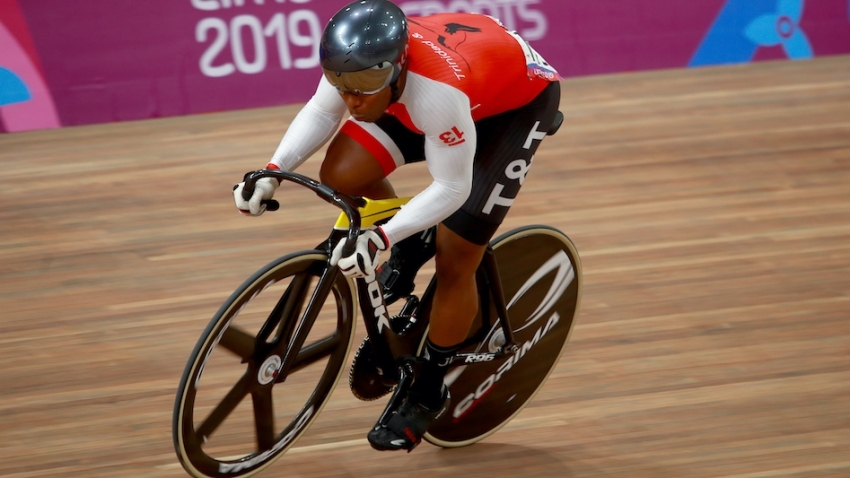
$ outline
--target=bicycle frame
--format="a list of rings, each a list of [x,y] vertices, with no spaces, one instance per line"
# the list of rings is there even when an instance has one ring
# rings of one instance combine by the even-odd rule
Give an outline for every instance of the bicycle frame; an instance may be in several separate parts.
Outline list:
[[[342,242],[346,253],[352,252],[362,228],[379,225],[393,217],[407,199],[372,200],[345,195],[312,179],[290,172],[262,170],[246,174],[242,193],[251,197],[257,180],[266,176],[302,185],[343,211],[328,237],[313,249],[286,254],[261,268],[236,289],[215,314],[192,350],[175,397],[173,436],[177,456],[190,475],[211,478],[231,478],[259,472],[283,454],[306,432],[331,396],[348,359],[353,342],[357,307],[363,315],[367,338],[362,341],[349,370],[349,386],[357,399],[368,401],[393,393],[377,425],[384,426],[412,386],[430,321],[437,278],[432,278],[420,298],[411,294],[394,316],[390,317],[381,285],[375,276],[352,280],[330,264],[331,252]],[[453,403],[422,438],[443,448],[465,446],[484,439],[510,421],[534,397],[556,365],[569,339],[581,296],[580,265],[575,247],[565,234],[549,226],[533,225],[507,231],[488,245],[476,273],[477,293],[480,307],[469,334],[450,361],[459,366],[445,377]],[[249,444],[238,443],[245,429],[253,430],[254,438]],[[318,324],[319,317],[336,314],[335,322]],[[250,395],[253,413],[239,405]],[[279,202],[267,201],[267,210],[279,209]],[[305,394],[305,383],[316,382],[312,392]],[[200,378],[209,365],[212,370],[202,384]],[[240,377],[230,388],[222,381]],[[285,389],[279,394],[272,392],[277,383]]]
[[[400,398],[412,381],[416,356],[422,336],[426,333],[429,320],[428,314],[435,287],[433,279],[423,295],[419,310],[427,313],[417,315],[415,329],[399,333],[394,331],[387,311],[382,288],[374,273],[368,277],[356,279],[358,300],[367,334],[373,345],[379,369],[386,379],[398,383],[397,390],[386,411],[393,410],[394,401]],[[245,175],[244,197],[250,198],[257,180],[266,177],[293,182],[311,190],[325,201],[343,210],[327,241],[319,247],[328,252],[328,257],[338,241],[345,239],[343,254],[350,254],[354,249],[357,237],[361,228],[379,224],[391,218],[407,199],[376,201],[346,195],[310,178],[291,172],[275,170],[258,170]],[[481,334],[493,325],[487,300],[492,301],[505,341],[495,352],[459,353],[451,358],[452,363],[461,362],[468,364],[483,363],[518,352],[518,348],[509,324],[508,313],[493,249],[488,244],[477,273],[481,300],[482,327],[461,346],[481,340]],[[300,350],[306,335],[298,332],[311,327],[317,315],[308,313],[299,324],[295,337],[299,342],[292,345],[283,358],[279,376],[285,378],[294,358],[290,350]],[[314,301],[323,300],[340,271],[335,267],[329,267],[322,276],[306,310],[312,310]],[[280,204],[272,200],[267,203],[268,210],[277,210]],[[360,210],[371,206],[365,222]]]

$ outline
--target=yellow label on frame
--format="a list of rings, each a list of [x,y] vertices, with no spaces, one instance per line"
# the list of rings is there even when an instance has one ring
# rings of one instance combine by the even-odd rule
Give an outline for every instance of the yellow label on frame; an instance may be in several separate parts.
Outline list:
[[[395,215],[412,197],[405,197],[403,198],[395,198],[379,200],[364,199],[366,203],[363,207],[359,208],[361,216],[361,228],[365,229],[374,225],[384,219],[387,219]],[[349,226],[349,222],[347,217],[343,211],[338,218],[334,226],[335,229],[347,230]]]

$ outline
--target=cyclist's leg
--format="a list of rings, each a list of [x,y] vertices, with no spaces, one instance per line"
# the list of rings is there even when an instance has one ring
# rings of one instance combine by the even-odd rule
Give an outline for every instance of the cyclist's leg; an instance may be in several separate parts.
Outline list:
[[[443,381],[450,364],[450,358],[457,352],[459,344],[465,340],[479,307],[475,274],[487,245],[476,244],[464,238],[447,227],[441,226],[437,234],[436,277],[436,288],[430,314],[430,327],[425,345],[424,360],[418,377],[411,390],[412,398],[428,410],[436,410],[447,405],[442,388]]]
[[[372,199],[383,199],[397,196],[386,176],[404,163],[424,160],[424,137],[407,129],[395,118],[389,115],[385,115],[374,123],[367,123],[349,119],[331,142],[320,170],[320,181],[347,194],[363,196]]]
[[[554,82],[531,102],[523,107],[481,121],[476,124],[478,136],[472,193],[462,208],[444,221],[437,232],[436,291],[430,314],[430,329],[424,355],[424,362],[410,392],[397,412],[392,415],[386,429],[376,428],[369,437],[372,446],[379,449],[409,449],[416,445],[427,428],[443,414],[450,400],[442,384],[448,368],[447,361],[467,335],[478,308],[478,298],[475,273],[487,244],[500,225],[524,181],[535,151],[551,125],[558,110],[561,86]]]
[[[481,121],[476,124],[478,139],[472,193],[462,208],[444,221],[437,237],[436,290],[430,316],[429,342],[445,351],[455,348],[465,339],[478,309],[478,300],[475,273],[487,244],[505,217],[523,182],[532,162],[533,155],[552,122],[559,106],[560,84],[554,83],[526,106]],[[430,398],[435,397],[448,368],[426,362],[420,387],[430,387]],[[418,394],[429,395],[427,390],[417,390]]]
[[[502,222],[525,179],[535,152],[557,113],[560,96],[559,84],[553,83],[528,105],[481,121],[476,124],[478,139],[472,193],[462,208],[444,221],[437,238],[437,288],[430,321],[430,339],[437,345],[446,347],[458,344],[465,339],[478,307],[475,273],[487,244]]]
[[[487,245],[476,244],[465,239],[457,233],[446,227],[439,227],[437,237],[437,253],[436,257],[437,285],[430,316],[441,318],[430,322],[429,339],[436,347],[451,348],[466,339],[470,325],[478,309],[478,301],[475,274]]]

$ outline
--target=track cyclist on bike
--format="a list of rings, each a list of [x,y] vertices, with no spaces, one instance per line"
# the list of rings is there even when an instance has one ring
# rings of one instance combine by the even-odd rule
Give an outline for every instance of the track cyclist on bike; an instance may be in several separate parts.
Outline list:
[[[385,426],[378,425],[367,434],[372,447],[381,450],[413,449],[433,422],[447,410],[450,398],[443,382],[451,358],[468,333],[478,307],[475,274],[487,244],[503,220],[526,177],[535,152],[556,117],[560,99],[560,76],[524,40],[487,15],[460,13],[407,18],[399,7],[386,0],[359,0],[341,9],[328,23],[322,36],[320,54],[323,73],[316,92],[295,118],[266,168],[292,171],[330,140],[320,171],[320,181],[342,192],[376,199],[397,197],[386,176],[403,164],[425,161],[433,181],[385,225],[361,233],[354,254],[341,258],[342,242],[336,247],[331,260],[348,276],[365,277],[377,273],[389,302],[412,293],[415,271],[436,252],[436,287],[422,367],[409,392]],[[261,201],[271,199],[279,185],[276,179],[260,179],[253,196],[248,202],[241,198],[242,183],[234,191],[235,204],[244,214],[259,215],[266,209]],[[381,264],[380,257],[391,248],[389,260]],[[337,132],[347,112],[349,117]]]

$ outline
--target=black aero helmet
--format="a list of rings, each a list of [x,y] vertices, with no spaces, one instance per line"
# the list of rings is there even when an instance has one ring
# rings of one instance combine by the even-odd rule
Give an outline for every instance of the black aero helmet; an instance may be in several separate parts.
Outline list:
[[[326,26],[321,39],[320,50],[321,65],[328,80],[341,91],[372,94],[395,82],[403,69],[406,58],[408,39],[408,25],[403,11],[396,5],[386,0],[359,0],[346,6],[333,16]]]

